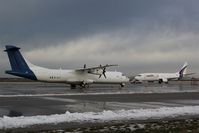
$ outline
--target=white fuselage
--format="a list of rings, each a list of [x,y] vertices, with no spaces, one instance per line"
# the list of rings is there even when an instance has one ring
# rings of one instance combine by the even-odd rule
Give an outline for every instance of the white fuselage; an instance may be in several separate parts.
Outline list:
[[[173,79],[178,79],[179,77],[179,73],[143,73],[141,74],[140,74],[136,76],[135,75],[135,80],[137,80],[141,82],[144,81],[157,81],[162,80],[164,82],[168,82],[168,80]]]
[[[184,76],[187,75],[187,68],[188,64],[186,61],[183,66],[178,72],[174,73],[143,73],[136,76],[135,77],[135,81],[140,81],[138,82],[147,81],[159,81],[159,83],[164,82],[168,82],[168,80],[176,79],[180,79]]]
[[[39,81],[52,82],[56,82],[72,84],[79,84],[86,83],[84,84],[101,83],[107,83],[120,84],[124,83],[129,82],[129,78],[125,76],[120,72],[108,71],[106,73],[106,78],[102,75],[99,79],[99,75],[90,74],[86,72],[78,72],[74,70],[69,70],[55,69],[51,69],[35,66],[37,67],[30,67]]]

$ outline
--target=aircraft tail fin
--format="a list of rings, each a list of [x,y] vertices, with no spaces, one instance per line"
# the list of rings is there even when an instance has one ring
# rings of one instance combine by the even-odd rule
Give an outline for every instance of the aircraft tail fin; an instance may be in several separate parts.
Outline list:
[[[178,73],[179,73],[179,79],[183,78],[185,74],[186,75],[187,74],[187,70],[188,64],[186,61],[183,66]]]
[[[21,54],[19,50],[21,48],[14,46],[10,45],[6,45],[6,50],[3,51],[7,52],[9,60],[11,67],[12,70],[6,71],[7,74],[9,74],[13,75],[27,78],[32,79],[36,79],[35,75],[34,74],[30,69],[27,63],[26,62],[26,61]]]
[[[7,52],[10,63],[12,70],[12,71],[25,72],[28,68],[29,70],[29,68],[24,59],[19,50],[20,48],[15,46],[7,45],[6,48],[7,49],[3,51]]]

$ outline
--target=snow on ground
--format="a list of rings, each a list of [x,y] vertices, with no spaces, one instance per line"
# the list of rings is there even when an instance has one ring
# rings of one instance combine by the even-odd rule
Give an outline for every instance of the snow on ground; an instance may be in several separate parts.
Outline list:
[[[1,118],[0,119],[0,129],[15,128],[21,127],[25,127],[37,124],[55,124],[65,122],[100,122],[116,120],[137,120],[158,119],[170,117],[169,118],[180,116],[191,115],[198,115],[199,113],[199,106],[185,106],[183,107],[163,107],[156,109],[137,109],[127,110],[109,111],[109,110],[101,112],[97,112],[73,113],[67,112],[63,114],[57,114],[45,116],[45,115],[41,116],[37,116],[23,117],[25,116],[17,117],[9,117],[5,116]]]

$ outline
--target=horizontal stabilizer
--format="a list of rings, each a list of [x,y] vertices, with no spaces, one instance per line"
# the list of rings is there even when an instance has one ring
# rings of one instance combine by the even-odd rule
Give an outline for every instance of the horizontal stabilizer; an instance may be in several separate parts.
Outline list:
[[[37,80],[36,76],[31,72],[28,72],[28,71],[25,73],[20,72],[10,71],[9,70],[4,72],[7,74],[10,74],[16,76],[27,78],[33,80]]]

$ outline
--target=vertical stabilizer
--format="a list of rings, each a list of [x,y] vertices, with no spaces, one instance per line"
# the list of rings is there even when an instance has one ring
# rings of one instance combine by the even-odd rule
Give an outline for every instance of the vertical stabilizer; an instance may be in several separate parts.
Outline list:
[[[185,74],[186,75],[187,74],[187,70],[188,64],[186,61],[181,69],[180,68],[179,75],[179,79],[183,78]]]
[[[10,63],[12,70],[12,71],[23,72],[27,71],[28,68],[29,70],[29,68],[20,52],[19,51],[20,48],[14,46],[8,45],[7,44],[6,49],[5,51],[7,52]]]
[[[21,48],[14,46],[10,45],[6,45],[6,50],[3,51],[7,52],[9,60],[11,67],[12,70],[10,71],[6,71],[7,74],[9,74],[13,75],[27,78],[36,80],[36,77],[32,71],[29,67],[25,60],[21,54],[19,50]]]

